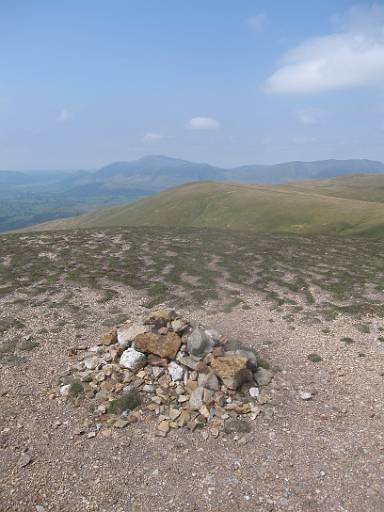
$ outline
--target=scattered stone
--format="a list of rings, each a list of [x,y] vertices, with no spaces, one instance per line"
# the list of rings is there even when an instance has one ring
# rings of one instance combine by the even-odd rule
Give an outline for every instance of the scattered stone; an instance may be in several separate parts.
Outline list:
[[[94,370],[99,364],[99,360],[96,356],[92,356],[85,359],[84,360],[84,365],[86,369],[90,370]]]
[[[122,354],[120,360],[120,365],[130,370],[135,371],[145,366],[146,360],[146,356],[142,353],[132,348],[127,348]]]
[[[122,428],[126,427],[129,423],[128,421],[122,418],[120,418],[116,420],[113,425],[116,428]]]
[[[31,455],[29,453],[25,452],[23,453],[22,453],[18,461],[18,465],[21,467],[25,467],[30,464],[33,460]]]
[[[300,396],[302,400],[307,401],[311,400],[312,398],[312,394],[309,392],[303,391],[305,392],[300,392]]]
[[[260,366],[254,374],[255,380],[259,386],[265,386],[269,384],[272,380],[273,376],[272,372],[268,370],[261,367]]]

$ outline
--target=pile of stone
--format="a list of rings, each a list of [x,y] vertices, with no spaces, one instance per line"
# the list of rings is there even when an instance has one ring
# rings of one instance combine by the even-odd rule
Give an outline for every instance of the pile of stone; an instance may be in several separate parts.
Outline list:
[[[258,404],[259,386],[270,383],[273,374],[258,365],[256,356],[253,351],[231,348],[230,342],[216,331],[192,324],[172,310],[161,310],[153,313],[139,323],[129,322],[106,333],[98,345],[85,349],[72,350],[72,355],[78,355],[79,361],[72,369],[69,381],[61,386],[61,396],[68,397],[74,390],[93,400],[95,414],[118,427],[123,427],[147,414],[158,416],[158,434],[166,436],[171,429],[186,427],[192,430],[205,427],[212,436],[217,437],[221,431],[235,431],[241,418],[243,429],[247,430],[246,423],[256,418],[259,412]]]

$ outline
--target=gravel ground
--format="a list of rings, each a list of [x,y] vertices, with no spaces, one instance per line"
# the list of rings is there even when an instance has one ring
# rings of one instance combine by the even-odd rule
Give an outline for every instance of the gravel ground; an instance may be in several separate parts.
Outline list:
[[[275,372],[274,381],[261,392],[261,413],[253,423],[251,434],[232,434],[204,440],[200,431],[175,430],[165,439],[157,437],[155,423],[151,420],[142,421],[120,430],[101,429],[94,437],[78,433],[91,415],[85,404],[76,406],[57,397],[58,380],[73,362],[67,348],[77,345],[93,345],[108,328],[102,323],[116,316],[112,311],[135,317],[147,311],[138,293],[116,286],[119,295],[106,304],[99,304],[97,292],[78,288],[71,290],[78,312],[62,305],[62,298],[69,291],[65,289],[52,298],[42,297],[39,304],[11,304],[10,296],[0,299],[1,315],[22,320],[26,328],[11,327],[1,335],[2,342],[16,341],[15,361],[0,360],[0,512],[87,511],[107,512],[186,511],[230,511],[359,512],[363,510],[382,512],[384,508],[384,463],[383,415],[384,343],[378,341],[384,322],[374,318],[366,319],[370,332],[360,332],[359,323],[346,316],[320,323],[287,323],[283,307],[279,312],[257,295],[247,297],[248,310],[236,308],[230,312],[208,313],[208,309],[182,312],[188,316],[256,348],[261,357],[269,361]],[[20,340],[29,335],[40,345],[29,351],[20,350]],[[322,361],[314,363],[306,359],[309,353],[320,354]],[[312,399],[304,402],[300,393],[306,391],[312,393]],[[353,344],[341,341],[342,337],[353,338]],[[53,298],[60,307],[52,308]]]

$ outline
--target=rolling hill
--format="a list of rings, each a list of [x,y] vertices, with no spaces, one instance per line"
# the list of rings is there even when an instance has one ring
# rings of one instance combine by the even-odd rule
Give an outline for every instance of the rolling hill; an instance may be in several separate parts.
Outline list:
[[[26,171],[22,173],[4,171],[0,171],[0,231],[12,230],[58,218],[71,217],[100,208],[132,202],[182,184],[200,181],[212,181],[267,184],[282,184],[290,181],[318,179],[328,177],[342,176],[351,172],[364,174],[375,172],[379,175],[384,174],[384,163],[368,160],[329,160],[310,162],[291,162],[272,165],[250,165],[229,169],[225,169],[202,163],[195,163],[184,160],[155,155],[147,156],[133,162],[115,162],[95,171]]]
[[[372,175],[363,176],[347,176],[330,180],[295,183],[284,185],[248,185],[236,183],[208,182],[198,182],[180,186],[127,205],[103,209],[74,218],[51,222],[31,228],[37,230],[49,230],[128,226],[167,226],[232,229],[259,232],[285,232],[303,234],[325,233],[347,235],[370,234],[384,234],[384,175]],[[356,198],[363,189],[364,200]],[[370,198],[370,190],[374,199]]]

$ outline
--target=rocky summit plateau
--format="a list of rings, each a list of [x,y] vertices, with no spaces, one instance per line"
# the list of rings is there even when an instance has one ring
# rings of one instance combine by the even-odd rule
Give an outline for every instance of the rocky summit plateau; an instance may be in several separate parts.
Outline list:
[[[164,437],[172,430],[185,427],[192,431],[196,429],[206,429],[204,436],[218,437],[221,433],[248,432],[252,430],[250,422],[256,419],[260,411],[258,404],[259,387],[271,383],[273,373],[259,365],[254,351],[244,348],[213,329],[209,329],[189,320],[170,309],[156,310],[140,321],[129,320],[107,332],[101,338],[96,346],[71,348],[68,354],[78,358],[61,379],[60,395],[66,400],[72,399],[78,404],[84,400],[90,403],[91,415],[98,425],[97,430],[104,436],[110,427],[122,428],[151,416],[158,417],[157,434]]]

